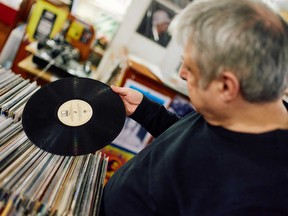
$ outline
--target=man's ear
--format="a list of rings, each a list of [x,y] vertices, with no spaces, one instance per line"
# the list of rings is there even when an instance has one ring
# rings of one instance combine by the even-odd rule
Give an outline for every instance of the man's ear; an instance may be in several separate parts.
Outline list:
[[[219,88],[221,96],[221,97],[224,101],[228,102],[234,99],[239,95],[240,87],[240,83],[236,75],[233,73],[229,71],[225,71],[223,72],[222,72],[219,78]]]

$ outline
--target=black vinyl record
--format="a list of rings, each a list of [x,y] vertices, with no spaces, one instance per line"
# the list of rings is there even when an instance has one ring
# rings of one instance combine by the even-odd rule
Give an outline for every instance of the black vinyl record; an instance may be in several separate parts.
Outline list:
[[[104,147],[114,140],[123,128],[126,116],[124,105],[119,95],[113,92],[111,88],[105,84],[99,81],[87,78],[74,78],[64,78],[50,83],[44,86],[31,96],[27,102],[23,111],[22,120],[23,128],[27,136],[33,144],[46,151],[55,154],[67,156],[71,156],[82,155],[92,153]]]

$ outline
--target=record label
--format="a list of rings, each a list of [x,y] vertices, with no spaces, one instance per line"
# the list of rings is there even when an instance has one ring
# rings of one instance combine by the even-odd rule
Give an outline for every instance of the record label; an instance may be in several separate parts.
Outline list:
[[[59,107],[57,115],[60,121],[64,124],[68,126],[79,126],[83,125],[88,122],[91,118],[93,114],[93,111],[91,106],[86,102],[82,100],[76,99],[72,99],[74,100],[69,100],[65,102]]]
[[[88,78],[71,77],[61,79],[50,83],[42,87],[31,96],[25,105],[22,116],[22,123],[24,131],[31,142],[43,150],[54,154],[66,156],[74,156],[94,153],[112,142],[118,135],[121,131],[124,125],[126,117],[125,107],[120,96],[113,91],[108,85],[96,80]]]

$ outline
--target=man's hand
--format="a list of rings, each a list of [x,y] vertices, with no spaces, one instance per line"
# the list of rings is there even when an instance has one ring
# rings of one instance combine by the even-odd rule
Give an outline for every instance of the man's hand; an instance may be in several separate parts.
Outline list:
[[[111,89],[120,96],[124,104],[126,111],[126,115],[128,116],[132,115],[138,106],[141,102],[143,98],[143,94],[133,89],[124,87],[118,87],[113,85],[112,84]]]

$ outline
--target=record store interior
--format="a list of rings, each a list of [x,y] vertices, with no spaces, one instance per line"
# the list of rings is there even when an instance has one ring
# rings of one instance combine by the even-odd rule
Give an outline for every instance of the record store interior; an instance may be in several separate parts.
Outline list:
[[[103,187],[116,170],[132,158],[149,144],[154,139],[140,124],[128,117],[122,115],[124,111],[119,108],[119,101],[110,94],[109,86],[114,85],[135,88],[154,101],[160,103],[171,111],[181,116],[186,115],[194,109],[189,101],[185,82],[179,78],[178,71],[181,65],[181,49],[169,34],[167,29],[173,17],[192,0],[0,0],[0,138],[0,212],[4,215],[42,213],[80,215],[97,215]],[[91,96],[97,89],[94,84],[107,91],[108,97],[114,101],[112,105],[103,98],[104,108],[97,110],[103,129],[96,129],[100,125],[90,127],[96,130],[91,139],[83,138],[88,145],[87,149],[79,152],[64,145],[61,148],[44,144],[41,149],[32,142],[41,139],[38,134],[45,130],[45,123],[37,123],[25,120],[22,116],[26,109],[27,115],[32,115],[36,112],[43,113],[37,109],[33,109],[37,103],[44,111],[52,106],[49,102],[50,95],[48,86],[58,89],[60,97],[73,92],[74,77],[86,80],[80,94]],[[279,10],[284,19],[288,21],[288,0],[266,0],[267,3]],[[155,24],[165,24],[165,38],[153,30]],[[119,117],[113,124],[105,124],[105,119],[116,112]],[[100,140],[97,151],[93,152],[89,147],[96,140]],[[106,128],[113,128],[115,132],[106,139]],[[50,130],[46,135],[52,143],[55,131]],[[29,100],[36,96],[41,102]],[[69,80],[70,87],[61,80]],[[67,132],[65,136],[74,136]],[[23,126],[29,128],[25,132]]]

